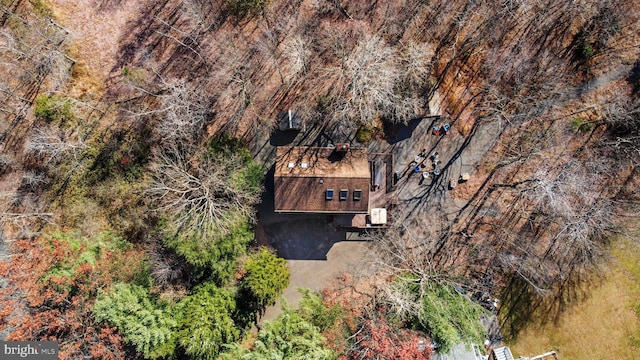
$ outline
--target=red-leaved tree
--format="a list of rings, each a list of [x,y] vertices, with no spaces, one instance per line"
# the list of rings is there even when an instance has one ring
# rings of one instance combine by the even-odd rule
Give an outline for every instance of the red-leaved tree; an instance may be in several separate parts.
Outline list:
[[[368,319],[364,319],[356,333],[354,345],[348,353],[346,359],[361,360],[404,360],[408,359],[417,360],[427,360],[431,358],[433,351],[430,340],[421,335],[417,332],[406,329],[399,329],[392,326],[383,318],[372,318]]]
[[[55,234],[32,240],[20,240],[11,244],[12,255],[9,259],[0,261],[0,275],[8,279],[7,287],[0,289],[0,331],[9,330],[8,341],[58,341],[60,345],[59,359],[83,358],[104,359],[125,359],[123,339],[114,329],[95,323],[90,313],[97,290],[117,281],[132,281],[139,272],[143,255],[122,242],[115,246],[108,241],[80,239],[60,234]]]

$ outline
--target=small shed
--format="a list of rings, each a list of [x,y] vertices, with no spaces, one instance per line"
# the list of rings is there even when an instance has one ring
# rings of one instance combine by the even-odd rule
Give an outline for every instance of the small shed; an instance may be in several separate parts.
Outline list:
[[[286,111],[282,111],[278,116],[278,121],[280,131],[298,131],[303,130],[304,125],[300,114],[297,110],[290,109]]]

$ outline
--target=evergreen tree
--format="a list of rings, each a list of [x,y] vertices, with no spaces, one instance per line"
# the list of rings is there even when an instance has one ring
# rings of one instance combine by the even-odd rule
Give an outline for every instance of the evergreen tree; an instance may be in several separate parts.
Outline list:
[[[177,324],[176,316],[167,308],[166,304],[157,304],[146,289],[140,286],[124,283],[118,283],[107,293],[101,293],[96,300],[93,310],[95,318],[99,321],[105,321],[119,330],[124,336],[126,341],[146,358],[155,359],[173,354],[176,343],[174,334]]]
[[[186,353],[197,359],[215,359],[225,344],[229,344],[239,339],[240,331],[235,325],[230,315],[235,309],[235,301],[232,295],[227,290],[218,288],[211,282],[198,287],[195,292],[183,300],[180,305],[182,310],[181,325],[178,333],[179,343],[184,349]]]
[[[267,322],[259,333],[256,341],[251,351],[241,349],[237,346],[230,352],[222,355],[221,360],[266,360],[270,359],[291,360],[329,360],[338,358],[334,352],[324,346],[325,340],[318,328],[293,311],[285,309],[278,319],[272,322]]]

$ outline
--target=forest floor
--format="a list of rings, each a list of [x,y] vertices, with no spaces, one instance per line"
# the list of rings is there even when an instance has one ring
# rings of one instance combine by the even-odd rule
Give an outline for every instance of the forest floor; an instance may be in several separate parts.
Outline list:
[[[637,359],[640,351],[640,247],[627,238],[616,239],[612,247],[612,263],[604,279],[595,287],[589,289],[586,300],[574,306],[567,311],[554,323],[528,325],[518,338],[510,344],[515,356],[532,356],[547,351],[556,350],[559,359],[587,359],[600,360],[611,359],[626,360]]]
[[[95,88],[82,90],[102,91],[117,62],[120,41],[126,34],[128,22],[135,20],[142,8],[144,0],[87,1],[51,0],[54,10],[54,14],[71,33],[73,47],[72,51],[87,76],[77,80],[79,85],[95,84]]]

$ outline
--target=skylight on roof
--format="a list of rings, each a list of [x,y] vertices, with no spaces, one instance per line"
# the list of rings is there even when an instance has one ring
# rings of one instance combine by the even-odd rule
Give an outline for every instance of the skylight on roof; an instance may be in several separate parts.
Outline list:
[[[308,163],[304,162],[303,161],[300,165],[301,168],[303,169],[307,169],[308,167]]]
[[[325,193],[325,199],[328,200],[332,200],[334,196],[334,190],[332,189],[327,189]]]
[[[288,164],[288,168],[294,168],[296,164],[294,163],[296,162],[289,162]]]

